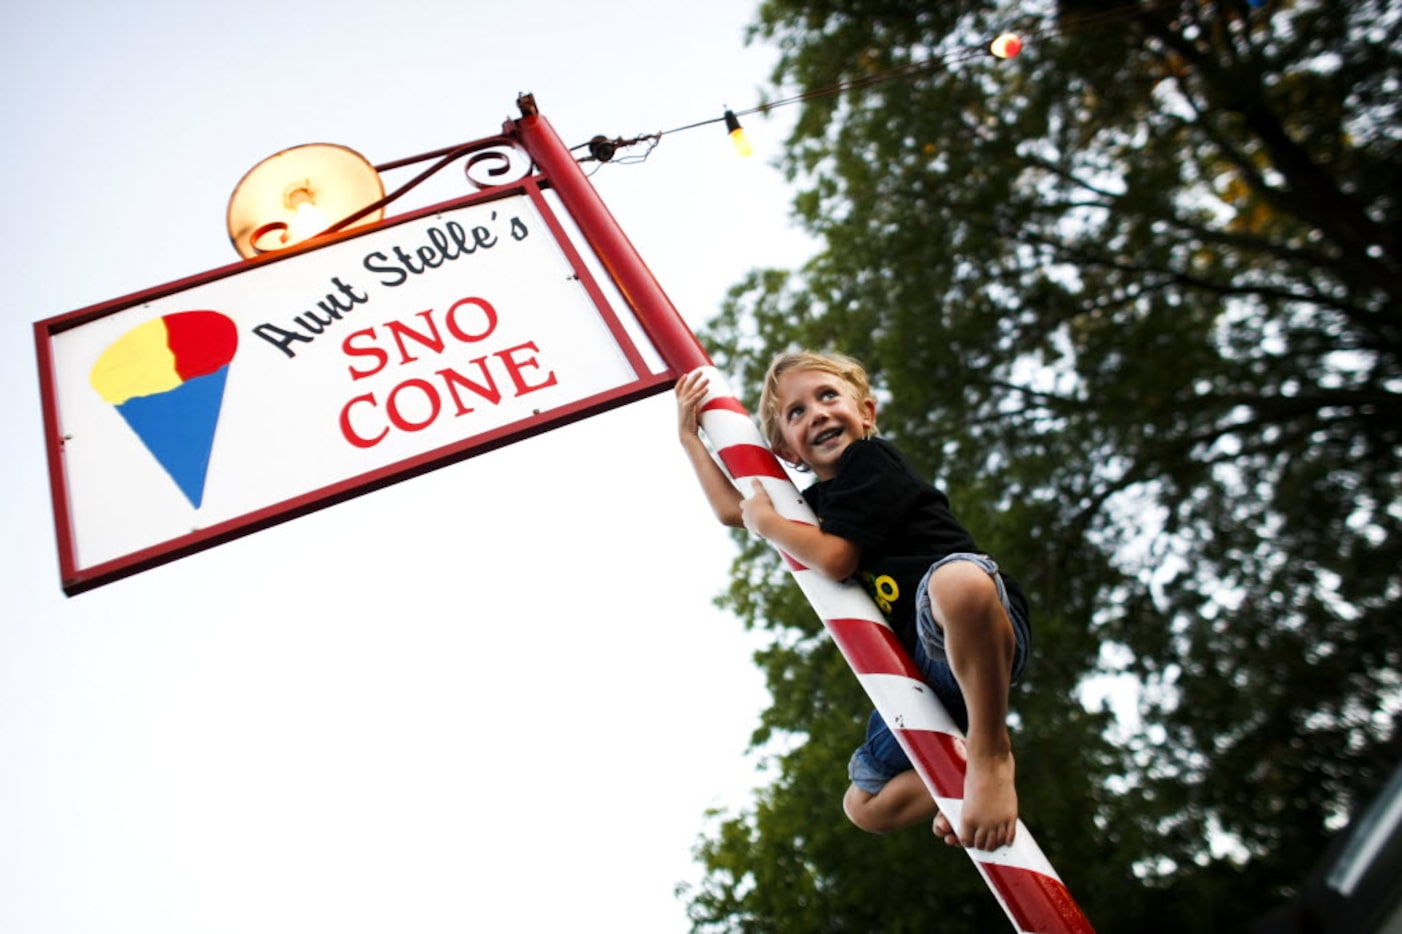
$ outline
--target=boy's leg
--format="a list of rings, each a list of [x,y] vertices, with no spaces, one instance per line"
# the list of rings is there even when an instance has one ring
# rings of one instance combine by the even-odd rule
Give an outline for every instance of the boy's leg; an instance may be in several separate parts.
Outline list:
[[[929,576],[928,588],[932,615],[943,632],[945,652],[968,709],[967,760],[961,828],[950,828],[943,816],[935,822],[935,833],[947,838],[952,829],[962,845],[991,850],[1012,842],[1016,830],[1017,808],[1013,754],[1007,726],[1008,698],[1016,645],[1014,628],[1002,603],[993,577],[979,565],[963,559],[938,566]]]
[[[844,812],[856,826],[870,833],[884,833],[930,819],[938,809],[896,738],[878,712],[873,711],[869,718],[864,742],[852,755],[848,765],[848,774],[852,783],[843,800]]]
[[[848,817],[856,826],[868,832],[881,834],[930,820],[938,813],[938,808],[923,781],[914,770],[907,770],[894,777],[875,794],[866,791],[854,784],[850,786],[844,797],[843,808]]]

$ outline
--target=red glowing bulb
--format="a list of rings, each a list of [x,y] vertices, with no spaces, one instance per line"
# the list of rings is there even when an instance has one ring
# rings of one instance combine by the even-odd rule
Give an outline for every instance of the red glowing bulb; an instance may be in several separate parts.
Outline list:
[[[1022,40],[1018,35],[1008,32],[1000,35],[994,39],[990,47],[991,53],[996,57],[1002,59],[1009,59],[1018,55],[1022,48]]]

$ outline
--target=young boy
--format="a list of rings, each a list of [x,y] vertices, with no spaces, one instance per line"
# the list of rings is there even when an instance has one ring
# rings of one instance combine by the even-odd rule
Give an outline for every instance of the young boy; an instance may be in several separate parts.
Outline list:
[[[863,366],[845,355],[805,351],[779,355],[768,369],[760,403],[760,424],[775,454],[817,478],[803,493],[821,523],[816,527],[782,518],[758,481],[747,498],[739,494],[699,438],[698,409],[708,389],[703,372],[686,374],[676,385],[681,442],[719,521],[762,535],[808,567],[836,581],[858,574],[928,683],[966,735],[967,764],[961,828],[951,827],[879,714],[872,712],[865,742],[852,756],[843,810],[863,830],[881,833],[933,818],[933,831],[947,843],[991,850],[1013,842],[1017,819],[1014,761],[1006,723],[1009,689],[1024,668],[1030,638],[1026,600],[1014,582],[1003,576],[954,517],[944,494],[917,475],[895,446],[876,436],[876,405]]]

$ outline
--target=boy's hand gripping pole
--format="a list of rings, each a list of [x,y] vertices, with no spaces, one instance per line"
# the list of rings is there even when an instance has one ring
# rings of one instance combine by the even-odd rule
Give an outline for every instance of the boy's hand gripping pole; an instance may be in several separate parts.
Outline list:
[[[922,679],[875,604],[860,586],[850,581],[836,583],[803,566],[780,549],[783,560],[953,828],[960,827],[966,761],[963,735]],[[1094,931],[1025,826],[1019,821],[1014,843],[994,851],[965,849],[1019,933],[1078,934]],[[781,516],[816,526],[817,519],[763,439],[751,417],[715,368],[705,367],[710,387],[700,413],[701,425],[736,488],[748,497],[753,480],[761,482]]]

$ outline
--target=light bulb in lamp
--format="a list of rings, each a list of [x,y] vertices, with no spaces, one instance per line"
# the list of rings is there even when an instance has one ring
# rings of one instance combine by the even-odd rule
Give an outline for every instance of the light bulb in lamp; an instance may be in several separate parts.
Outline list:
[[[334,223],[334,219],[330,218],[316,203],[316,193],[312,190],[310,180],[306,180],[288,192],[284,200],[293,213],[281,237],[284,246],[309,239],[324,231]]]
[[[246,259],[290,247],[319,235],[333,225],[384,198],[384,187],[374,167],[355,150],[332,144],[310,144],[285,150],[260,162],[241,179],[230,198],[227,219],[229,236],[236,250]],[[374,223],[385,215],[382,207],[351,223],[346,229]]]

